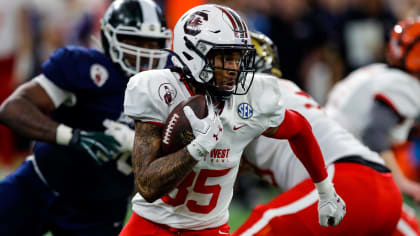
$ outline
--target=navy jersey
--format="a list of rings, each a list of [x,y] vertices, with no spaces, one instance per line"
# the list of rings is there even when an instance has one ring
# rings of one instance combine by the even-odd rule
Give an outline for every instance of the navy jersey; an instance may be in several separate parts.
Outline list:
[[[122,119],[124,93],[128,79],[120,69],[104,54],[96,50],[79,47],[65,47],[57,50],[42,67],[42,73],[57,86],[74,94],[76,98],[75,104],[71,105],[63,104],[50,115],[51,119],[71,127],[89,131],[104,131],[103,120],[108,119],[115,120]],[[63,146],[41,142],[37,142],[34,148],[35,160],[42,174],[51,188],[64,197],[72,199],[95,199],[108,200],[120,198],[127,198],[132,191],[134,186],[132,173],[124,173],[118,169],[122,162],[129,162],[130,158],[125,156],[114,161],[110,161],[100,166],[86,153]]]

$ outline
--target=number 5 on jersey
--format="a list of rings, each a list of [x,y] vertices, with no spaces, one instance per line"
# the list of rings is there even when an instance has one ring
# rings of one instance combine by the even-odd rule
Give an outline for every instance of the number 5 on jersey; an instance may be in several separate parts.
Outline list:
[[[203,194],[212,194],[211,198],[208,205],[201,205],[196,202],[198,201],[190,200],[186,201],[188,193],[188,188],[193,184],[197,174],[193,171],[181,182],[177,188],[178,191],[174,197],[167,195],[161,198],[163,202],[169,205],[174,206],[178,206],[182,204],[186,204],[187,208],[192,212],[205,214],[210,212],[216,207],[218,199],[221,189],[221,185],[205,185],[207,178],[212,177],[220,177],[226,175],[230,169],[218,170],[202,169],[198,175],[194,187],[192,191]]]

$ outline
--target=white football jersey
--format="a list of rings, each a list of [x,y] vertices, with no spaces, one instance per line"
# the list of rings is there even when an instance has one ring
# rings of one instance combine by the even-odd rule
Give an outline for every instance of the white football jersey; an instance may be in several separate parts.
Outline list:
[[[369,119],[369,112],[377,96],[388,104],[403,117],[405,118],[403,122],[394,128],[391,132],[389,139],[390,143],[396,143],[405,141],[415,118],[420,115],[420,81],[409,74],[401,70],[389,67],[384,64],[375,64],[363,67],[353,72],[347,77],[336,85],[330,93],[325,109],[327,114],[360,139]]]
[[[146,202],[138,192],[132,201],[134,212],[149,220],[176,228],[196,230],[217,227],[224,224],[228,221],[228,208],[232,197],[234,184],[243,150],[254,138],[262,133],[269,127],[276,127],[283,121],[285,109],[281,101],[281,93],[279,80],[271,76],[258,76],[247,94],[240,96],[232,96],[225,104],[220,116],[223,127],[223,135],[220,141],[212,151],[201,161],[197,163],[190,175],[186,177],[180,185],[166,196],[152,203]],[[180,79],[179,74],[166,70],[154,70],[142,72],[131,78],[128,84],[125,96],[124,108],[125,113],[134,119],[139,120],[164,124],[170,112],[182,101],[191,96],[186,86]]]
[[[284,105],[286,109],[293,110],[299,113],[305,117],[311,125],[313,133],[318,142],[324,158],[325,164],[329,165],[339,158],[352,155],[359,155],[370,161],[383,164],[383,160],[374,152],[370,151],[367,147],[363,145],[352,135],[327,116],[321,108],[315,101],[292,82],[284,79],[278,79],[282,85],[281,92]],[[244,152],[245,159],[253,166],[256,167],[263,178],[284,190],[289,189],[310,176],[303,165],[293,152],[287,140],[278,140],[261,136],[247,146]]]

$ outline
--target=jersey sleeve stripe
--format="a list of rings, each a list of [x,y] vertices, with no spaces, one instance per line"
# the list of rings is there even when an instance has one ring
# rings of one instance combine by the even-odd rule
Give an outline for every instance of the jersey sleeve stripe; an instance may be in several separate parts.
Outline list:
[[[193,93],[191,88],[185,79],[181,81],[184,83],[184,84],[187,90],[191,96],[194,96],[194,93]]]
[[[389,106],[392,110],[395,110],[393,111],[401,117],[404,118],[406,117],[400,113],[397,108],[389,98],[385,95],[381,93],[377,93],[379,94],[376,94],[374,98],[376,99],[374,100],[379,100],[383,102]]]
[[[156,125],[160,127],[163,127],[164,125],[164,124],[157,122],[151,121],[147,121],[144,123],[148,123]]]
[[[68,100],[73,96],[72,93],[59,87],[47,78],[44,74],[40,74],[33,79],[33,81],[36,81],[45,91],[51,99],[54,104],[55,108],[59,107],[62,104]]]

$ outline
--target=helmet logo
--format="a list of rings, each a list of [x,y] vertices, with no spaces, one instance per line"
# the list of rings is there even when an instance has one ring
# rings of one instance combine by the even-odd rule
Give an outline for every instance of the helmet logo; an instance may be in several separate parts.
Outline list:
[[[158,91],[160,99],[166,103],[168,105],[172,104],[177,94],[177,92],[174,88],[170,83],[164,83],[159,86],[159,91]]]
[[[201,32],[201,27],[200,27],[203,23],[203,21],[208,21],[208,14],[202,11],[198,11],[190,15],[190,17],[189,17],[184,25],[184,30],[185,34],[189,34],[190,35],[195,36]]]
[[[93,64],[90,69],[90,75],[92,80],[98,87],[102,87],[106,81],[107,81],[109,76],[108,73],[107,69],[103,66],[99,64]]]

